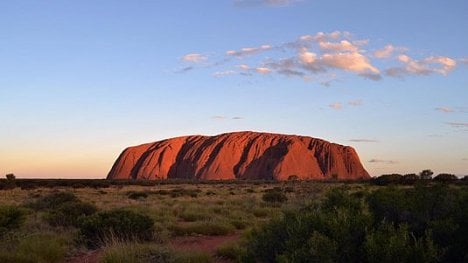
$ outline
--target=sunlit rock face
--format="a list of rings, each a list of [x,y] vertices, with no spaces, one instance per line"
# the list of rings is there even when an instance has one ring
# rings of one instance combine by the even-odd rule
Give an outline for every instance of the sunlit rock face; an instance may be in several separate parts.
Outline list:
[[[293,179],[304,180],[329,180],[333,179],[348,180],[369,179],[369,175],[362,165],[356,152],[352,147],[335,144],[324,140],[304,136],[251,132],[234,132],[211,136],[198,136],[200,135],[178,137],[127,148],[119,156],[108,175],[107,179],[148,179],[152,180],[176,178],[191,179],[215,180],[252,179],[283,180]]]

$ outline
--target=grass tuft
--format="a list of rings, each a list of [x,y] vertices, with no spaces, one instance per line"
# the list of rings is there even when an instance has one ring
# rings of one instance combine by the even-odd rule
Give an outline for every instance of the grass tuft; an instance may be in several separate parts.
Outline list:
[[[175,236],[184,236],[197,234],[201,235],[218,236],[227,235],[234,232],[234,227],[230,224],[223,222],[196,222],[182,225],[173,225],[169,227]]]

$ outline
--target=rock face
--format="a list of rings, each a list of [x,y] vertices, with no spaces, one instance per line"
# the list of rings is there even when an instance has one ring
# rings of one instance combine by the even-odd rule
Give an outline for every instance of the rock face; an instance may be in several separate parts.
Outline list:
[[[244,179],[259,179],[286,180],[294,178],[301,180],[317,180],[337,178],[341,180],[351,180],[371,178],[362,165],[356,152],[352,147],[339,145],[315,138],[302,136],[251,132],[235,132],[211,136],[189,136],[173,138],[160,141],[127,148],[121,153],[108,175],[106,179],[160,179],[175,178],[217,180]]]

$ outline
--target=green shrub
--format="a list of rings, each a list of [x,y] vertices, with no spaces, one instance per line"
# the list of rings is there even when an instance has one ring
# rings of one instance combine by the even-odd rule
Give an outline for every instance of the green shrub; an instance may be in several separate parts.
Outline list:
[[[391,187],[381,188],[373,192],[360,194],[349,194],[345,188],[330,190],[322,202],[297,209],[285,211],[283,217],[275,218],[268,223],[251,231],[247,241],[247,251],[241,261],[246,262],[464,262],[468,257],[468,205],[468,189],[463,187],[455,188],[440,183],[432,187],[418,185],[413,188]]]
[[[403,177],[402,175],[398,174],[385,174],[373,179],[372,180],[372,181],[374,184],[379,185],[387,185],[398,184],[402,181]]]
[[[169,191],[169,195],[174,198],[177,197],[187,196],[191,197],[196,198],[201,191],[200,189],[190,189],[180,188],[176,188]]]
[[[178,225],[173,225],[168,228],[173,232],[173,234],[177,236],[183,236],[196,234],[214,236],[220,236],[229,234],[234,231],[234,227],[230,224],[222,222],[195,222],[190,224]]]
[[[107,263],[148,263],[152,262],[171,263],[208,263],[212,262],[211,256],[205,252],[189,251],[191,252],[176,251],[167,247],[162,247],[159,245],[148,243],[124,242],[114,242],[105,247],[103,251],[103,255],[100,262]]]
[[[233,219],[229,220],[229,223],[235,227],[236,229],[241,230],[246,228],[249,224],[247,220],[243,219]]]
[[[280,191],[276,191],[276,190],[274,191],[269,191],[265,192],[262,196],[262,200],[266,202],[275,203],[281,203],[287,201],[287,196],[283,193]]]
[[[453,174],[441,173],[434,177],[433,180],[437,182],[445,182],[443,183],[450,182],[454,182],[458,180],[458,177]]]
[[[53,226],[78,226],[78,223],[85,217],[94,214],[97,210],[96,206],[92,204],[81,201],[71,192],[57,192],[42,197],[28,205],[34,209],[46,211],[45,218],[48,223]]]
[[[268,216],[270,214],[270,210],[266,208],[256,208],[252,210],[252,214],[256,217],[260,218],[264,218]]]
[[[193,222],[207,219],[211,216],[207,213],[202,211],[197,211],[194,209],[188,209],[183,211],[177,216],[181,219],[187,222]]]
[[[23,223],[25,220],[25,212],[23,209],[13,206],[0,206],[0,235],[10,230],[19,228]]]
[[[173,251],[165,247],[160,247],[160,245],[156,245],[148,243],[126,242],[116,242],[107,245],[103,250],[103,255],[101,259],[101,263],[122,263],[159,262],[175,262],[175,256]]]
[[[417,239],[423,238],[429,229],[432,233],[432,237],[435,245],[439,247],[445,252],[442,256],[442,261],[447,262],[457,262],[462,260],[467,254],[463,251],[468,251],[468,225],[466,224],[468,217],[468,193],[467,189],[462,188],[458,190],[443,184],[439,184],[432,187],[416,186],[418,187],[408,189],[386,188],[380,189],[370,194],[368,202],[370,212],[374,215],[376,225],[383,221],[391,223],[397,226],[404,224],[408,226],[408,231],[412,233]]]
[[[153,238],[153,229],[154,221],[149,216],[128,210],[118,209],[109,211],[101,212],[85,218],[84,219],[80,226],[80,231],[89,246],[94,247],[102,244],[110,238],[114,238],[120,240],[149,240]]]
[[[341,208],[348,210],[356,211],[356,212],[360,211],[362,207],[362,203],[361,198],[365,195],[355,194],[349,194],[345,189],[341,188],[331,189],[326,195],[326,199],[322,202],[322,208],[326,210],[335,210]]]
[[[55,234],[36,234],[28,236],[22,238],[16,248],[12,249],[8,251],[0,250],[0,262],[5,263],[32,263],[41,262],[48,263],[63,262],[67,251],[68,251],[68,245],[65,239]]]
[[[44,196],[33,202],[28,205],[29,206],[34,209],[38,210],[49,209],[55,209],[59,207],[61,205],[68,202],[75,202],[80,200],[71,192],[55,192],[57,193],[52,193],[48,195]]]
[[[67,202],[62,204],[56,208],[48,212],[46,218],[49,223],[54,226],[78,226],[80,221],[85,217],[94,214],[97,210],[96,206],[92,204],[79,201],[75,201],[71,202]]]
[[[236,242],[229,242],[222,244],[216,248],[216,256],[227,259],[235,261],[235,260],[239,261],[241,256],[245,253],[244,249]]]
[[[366,236],[366,240],[364,246],[365,251],[367,256],[368,262],[390,263],[395,262],[438,262],[439,252],[432,241],[432,237],[427,231],[422,238],[414,238],[408,230],[407,226],[403,224],[398,227],[395,227],[391,224],[383,223],[377,230],[373,231]]]
[[[365,213],[355,208],[355,202],[352,197],[338,191],[328,195],[322,207],[311,207],[300,210],[285,211],[283,217],[273,219],[268,223],[260,228],[253,230],[248,239],[246,256],[243,260],[247,261],[268,262],[359,262],[363,260],[363,256],[361,252],[362,245],[365,238],[366,228],[371,224],[371,217]]]
[[[132,192],[134,191],[127,193],[128,198],[131,199],[137,200],[138,199],[144,199],[148,197],[148,194],[145,192]]]
[[[416,174],[412,173],[410,174],[405,174],[401,179],[401,183],[407,185],[413,185],[420,180],[420,177]]]

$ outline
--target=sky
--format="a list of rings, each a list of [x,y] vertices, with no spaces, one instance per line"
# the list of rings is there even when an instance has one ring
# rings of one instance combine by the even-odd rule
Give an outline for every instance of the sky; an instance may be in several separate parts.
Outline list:
[[[416,173],[424,169],[463,175],[468,173],[468,1],[414,0],[373,1],[302,0],[118,1],[104,0],[56,1],[0,1],[0,174],[14,173],[18,178],[105,178],[114,161],[125,147],[185,135],[199,134],[208,135],[245,130],[304,135],[352,146],[356,149],[365,168],[374,176],[389,173]]]

